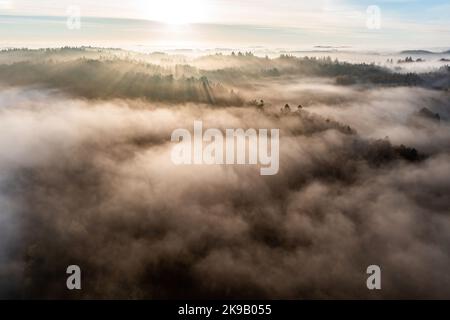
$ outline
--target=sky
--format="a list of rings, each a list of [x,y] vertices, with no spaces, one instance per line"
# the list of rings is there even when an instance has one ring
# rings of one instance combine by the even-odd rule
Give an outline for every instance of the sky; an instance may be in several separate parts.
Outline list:
[[[362,46],[369,48],[388,48],[392,46],[406,48],[447,48],[450,44],[450,2],[446,0],[359,0],[316,0],[312,1],[290,0],[130,0],[0,0],[0,35],[3,43],[26,42],[24,35],[25,24],[29,27],[29,41],[35,41],[42,37],[36,32],[43,32],[43,21],[32,23],[23,19],[13,21],[3,16],[51,16],[65,18],[79,10],[81,17],[81,30],[77,31],[77,41],[92,41],[92,36],[99,32],[98,38],[120,41],[118,36],[114,37],[112,30],[108,36],[92,28],[92,17],[131,19],[140,19],[159,22],[169,28],[153,29],[150,39],[148,28],[155,28],[155,25],[140,26],[138,31],[142,36],[132,32],[126,32],[131,38],[124,36],[122,40],[140,42],[164,42],[183,45],[214,41],[214,45],[221,44],[291,46],[307,45]],[[53,32],[54,41],[70,40],[75,31],[69,37]],[[123,22],[117,22],[116,27],[123,31],[126,26],[118,27]],[[200,31],[199,24],[209,26]],[[209,34],[206,29],[217,28]],[[48,24],[46,30],[50,29],[53,24]],[[98,19],[96,25],[100,28]]]

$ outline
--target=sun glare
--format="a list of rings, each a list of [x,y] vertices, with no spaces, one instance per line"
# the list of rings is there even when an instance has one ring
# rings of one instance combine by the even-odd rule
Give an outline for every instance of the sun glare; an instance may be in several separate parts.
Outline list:
[[[179,25],[200,22],[205,18],[205,5],[204,0],[192,0],[188,1],[184,0],[153,0],[149,1],[145,1],[146,19],[162,22],[171,25]]]

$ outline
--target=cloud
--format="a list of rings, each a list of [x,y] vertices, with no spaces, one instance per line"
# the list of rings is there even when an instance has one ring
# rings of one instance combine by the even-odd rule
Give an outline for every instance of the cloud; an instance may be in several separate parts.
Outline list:
[[[326,98],[316,105],[313,98],[307,110],[281,117],[277,111],[258,112],[255,108],[213,107],[185,104],[166,106],[135,100],[108,100],[102,101],[75,99],[56,92],[23,88],[0,90],[0,99],[5,102],[0,112],[1,182],[0,189],[1,223],[1,272],[12,280],[0,286],[1,297],[56,298],[425,298],[450,298],[449,249],[450,220],[448,216],[450,180],[448,141],[442,138],[426,159],[407,161],[388,140],[371,140],[384,120],[389,134],[400,142],[401,137],[394,135],[395,126],[409,127],[405,120],[424,99],[432,110],[442,102],[429,92],[413,89],[382,89],[371,92],[349,89],[343,93],[343,102],[328,103]],[[174,166],[170,161],[170,134],[174,128],[191,128],[195,119],[202,119],[206,127],[281,128],[280,171],[276,177],[262,177],[255,166]],[[83,272],[83,292],[75,293],[65,290],[65,267],[78,264]],[[383,290],[375,293],[365,289],[366,267],[372,264],[381,265],[383,274]],[[425,130],[421,134],[421,146],[434,141],[436,134]],[[347,130],[347,122],[360,130],[360,135]],[[333,92],[332,87],[316,85],[318,90]]]

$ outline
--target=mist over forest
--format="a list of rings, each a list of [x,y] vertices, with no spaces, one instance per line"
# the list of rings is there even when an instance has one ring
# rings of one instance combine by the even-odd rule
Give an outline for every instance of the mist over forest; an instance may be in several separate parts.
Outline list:
[[[444,63],[428,71],[400,68],[410,60],[384,65],[340,61],[330,57],[295,56],[286,52],[276,57],[258,56],[246,51],[192,56],[160,52],[141,53],[119,49],[67,48],[55,49],[9,49],[0,51],[0,168],[0,298],[126,298],[167,299],[199,298],[286,299],[380,299],[450,298],[450,92],[450,67]],[[197,119],[210,128],[280,128],[280,170],[276,176],[261,176],[256,166],[175,166],[170,160],[172,130],[191,127]],[[65,269],[69,264],[79,264],[88,280],[80,293],[68,292],[64,285]],[[374,292],[366,290],[366,267],[373,264],[383,266],[383,290]],[[419,53],[405,52],[405,58]]]

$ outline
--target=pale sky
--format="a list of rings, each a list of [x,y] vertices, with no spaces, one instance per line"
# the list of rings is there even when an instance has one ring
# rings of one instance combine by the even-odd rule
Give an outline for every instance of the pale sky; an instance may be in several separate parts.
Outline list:
[[[385,44],[387,46],[398,44],[411,47],[413,45],[443,47],[450,46],[450,2],[446,0],[358,0],[315,0],[311,1],[291,0],[127,0],[0,0],[0,15],[66,16],[69,7],[74,5],[80,8],[82,17],[109,17],[152,20],[170,24],[178,24],[185,25],[203,23],[246,26],[250,25],[260,28],[289,28],[289,32],[300,33],[311,41],[323,37],[327,39],[331,37],[343,45],[357,44],[362,39],[371,39],[379,45]],[[381,14],[380,28],[370,30],[367,26],[368,15],[367,8],[372,5],[378,6]]]

